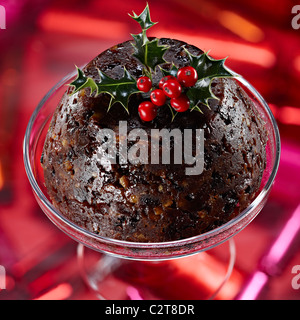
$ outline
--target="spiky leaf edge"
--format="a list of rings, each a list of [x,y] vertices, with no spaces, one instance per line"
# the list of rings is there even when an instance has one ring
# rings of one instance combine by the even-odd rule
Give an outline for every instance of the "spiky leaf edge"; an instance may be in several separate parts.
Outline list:
[[[111,78],[104,73],[98,69],[99,74],[100,78],[100,82],[96,82],[94,79],[85,76],[82,70],[76,66],[77,72],[77,77],[74,81],[69,84],[69,86],[75,87],[75,91],[70,94],[76,93],[81,90],[85,88],[90,88],[90,95],[92,95],[96,90],[95,97],[102,93],[108,93],[111,97],[107,112],[116,103],[120,103],[129,114],[128,107],[128,101],[131,95],[140,92],[136,86],[136,81],[126,69],[124,66],[124,70],[123,77],[118,80]],[[111,82],[123,80],[124,78],[132,81],[122,85],[132,84],[132,90],[125,99],[127,99],[126,104],[121,100],[116,98],[110,91],[101,89],[105,86],[109,86],[107,84],[103,84],[104,81],[113,81]],[[123,83],[116,83],[115,86],[119,86]]]

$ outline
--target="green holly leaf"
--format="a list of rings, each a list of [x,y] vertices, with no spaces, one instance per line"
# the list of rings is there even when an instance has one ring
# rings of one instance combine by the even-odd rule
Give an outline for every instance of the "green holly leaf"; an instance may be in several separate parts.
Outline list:
[[[86,77],[82,70],[80,69],[76,66],[77,72],[77,78],[72,82],[69,85],[74,87],[75,89],[76,90],[72,93],[75,93],[85,88],[90,88],[91,90],[91,95],[96,89],[97,93],[95,94],[98,94],[98,87],[94,80],[91,78]]]
[[[198,80],[194,87],[190,88],[186,93],[190,100],[190,107],[192,110],[201,103],[208,106],[208,99],[218,99],[213,93],[211,89],[211,84],[212,80],[216,78],[233,77],[234,75],[226,68],[224,64],[226,59],[222,59],[218,60],[212,58],[206,53],[196,56],[192,55],[186,50],[187,53],[191,61],[190,65],[196,69],[198,76]]]
[[[191,64],[190,65],[195,68],[198,74],[198,80],[200,79],[208,78],[212,79],[215,78],[232,77],[233,75],[225,66],[225,64],[226,58],[217,60],[218,59],[214,59],[208,55],[208,51],[198,56],[194,56],[189,53],[188,53],[191,60]]]
[[[148,41],[147,40],[145,44],[142,44],[143,40],[142,38],[142,34],[138,34],[140,35],[133,35],[133,36],[135,40],[135,44],[133,45],[135,50],[133,55],[143,64],[147,67],[148,71],[150,70],[154,70],[156,66],[160,64],[165,63],[163,56],[167,48],[166,46],[162,46],[158,44],[159,39],[153,39],[152,41]]]
[[[151,22],[150,12],[148,4],[147,4],[143,12],[139,16],[134,13],[133,17],[130,15],[133,19],[139,23],[142,29],[141,33],[136,35],[132,34],[134,41],[133,45],[134,49],[134,56],[145,66],[144,73],[151,78],[151,70],[155,71],[154,70],[156,66],[160,64],[165,63],[163,56],[168,47],[163,45],[163,46],[158,44],[159,39],[154,39],[150,41],[149,40],[146,34],[147,30],[157,23]]]
[[[153,22],[151,21],[150,12],[148,4],[147,4],[145,8],[142,13],[138,16],[135,12],[133,12],[133,16],[129,14],[129,16],[139,23],[143,30],[147,30],[156,24],[158,22]]]
[[[209,106],[208,104],[208,100],[211,99],[218,99],[213,93],[211,90],[211,86],[210,85],[212,80],[210,78],[206,78],[197,81],[194,87],[189,88],[189,89],[186,94],[188,97],[190,101],[190,109],[195,110],[193,109],[199,110],[199,108],[195,108],[201,103],[207,106]]]
[[[110,94],[112,98],[109,105],[109,109],[114,104],[118,102],[122,104],[122,105],[128,113],[128,102],[131,95],[140,91],[137,88],[136,81],[126,69],[124,66],[124,72],[123,77],[117,80],[109,77],[103,73],[104,72],[99,71],[101,82],[97,83],[99,92],[104,92]]]
[[[69,85],[75,87],[74,94],[84,88],[90,88],[91,94],[96,90],[96,96],[102,93],[106,93],[110,95],[111,99],[108,107],[108,111],[111,107],[111,106],[118,102],[122,104],[122,105],[128,113],[128,102],[131,95],[135,93],[139,92],[136,85],[136,81],[124,67],[124,75],[119,79],[115,79],[111,78],[101,71],[99,69],[100,82],[96,82],[91,78],[84,75],[83,71],[77,68],[78,73],[77,78]]]

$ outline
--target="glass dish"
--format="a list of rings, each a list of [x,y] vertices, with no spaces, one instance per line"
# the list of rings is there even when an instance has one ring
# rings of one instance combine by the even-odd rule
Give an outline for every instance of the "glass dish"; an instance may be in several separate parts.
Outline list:
[[[40,162],[41,154],[45,138],[51,118],[62,96],[66,89],[66,85],[72,81],[74,74],[71,74],[63,79],[51,89],[38,105],[29,122],[26,132],[24,142],[24,156],[25,168],[35,196],[42,209],[51,221],[63,231],[77,241],[95,250],[115,255],[119,257],[146,260],[154,260],[175,258],[210,249],[224,242],[236,234],[249,224],[262,209],[266,201],[275,178],[279,163],[280,151],[280,141],[278,129],[274,118],[267,104],[257,91],[242,77],[237,75],[236,78],[247,90],[250,94],[261,116],[264,120],[266,124],[268,139],[266,148],[267,154],[267,166],[264,172],[259,193],[250,205],[236,217],[225,224],[215,229],[203,234],[189,238],[175,241],[156,243],[139,243],[116,240],[99,236],[79,227],[75,224],[64,217],[52,204],[48,197],[44,182],[43,174]]]
[[[120,258],[147,261],[167,260],[187,256],[211,249],[230,239],[248,225],[264,207],[275,178],[279,164],[280,154],[280,138],[278,128],[272,112],[265,101],[252,85],[239,75],[235,74],[235,79],[248,93],[264,121],[268,138],[266,149],[267,159],[267,165],[263,175],[259,193],[248,207],[236,217],[219,227],[200,235],[176,241],[151,243],[130,242],[117,240],[97,235],[82,228],[67,219],[54,207],[49,199],[44,183],[43,173],[40,160],[46,134],[53,114],[61,98],[66,90],[66,85],[74,79],[76,73],[72,73],[64,78],[49,91],[36,108],[31,117],[24,137],[24,162],[27,175],[38,203],[49,219],[59,228],[69,236],[81,244],[96,251]],[[82,256],[82,246],[80,250]]]

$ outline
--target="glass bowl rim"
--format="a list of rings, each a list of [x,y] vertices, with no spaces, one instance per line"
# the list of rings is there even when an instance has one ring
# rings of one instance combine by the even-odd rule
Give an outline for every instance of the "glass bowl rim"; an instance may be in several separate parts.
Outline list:
[[[274,130],[275,138],[275,158],[271,173],[264,187],[250,204],[240,213],[235,217],[218,227],[201,234],[191,237],[177,240],[161,242],[135,242],[122,240],[101,236],[77,225],[68,219],[55,208],[42,191],[38,183],[35,178],[30,162],[29,152],[30,138],[32,128],[37,117],[44,104],[49,97],[68,80],[75,76],[75,72],[70,73],[64,77],[50,89],[38,104],[31,116],[27,126],[23,142],[23,155],[25,170],[32,188],[37,197],[41,200],[48,210],[49,210],[63,223],[90,238],[92,238],[102,242],[120,246],[125,246],[129,248],[150,249],[156,249],[170,247],[178,247],[190,243],[196,243],[210,238],[215,234],[219,234],[229,229],[234,225],[241,221],[268,195],[278,170],[280,159],[281,146],[279,130],[274,116],[267,103],[257,90],[244,78],[228,68],[227,69],[234,74],[234,78],[243,84],[255,97],[260,102],[267,114]]]

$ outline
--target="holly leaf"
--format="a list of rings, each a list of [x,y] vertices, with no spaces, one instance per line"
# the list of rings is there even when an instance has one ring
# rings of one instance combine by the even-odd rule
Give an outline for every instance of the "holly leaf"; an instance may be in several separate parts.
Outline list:
[[[90,88],[91,90],[91,95],[96,89],[97,93],[95,94],[98,94],[98,87],[96,83],[92,78],[86,77],[82,70],[76,66],[77,72],[77,77],[74,81],[69,84],[69,86],[73,86],[75,89],[76,90],[72,93],[75,93],[85,88]]]
[[[163,56],[166,50],[167,50],[167,46],[162,46],[158,44],[159,39],[153,39],[152,41],[148,41],[147,40],[145,44],[142,44],[143,40],[142,37],[144,36],[141,34],[137,35],[133,35],[135,42],[135,44],[133,44],[135,50],[133,55],[143,64],[149,69],[154,70],[156,66],[160,64],[165,63]]]
[[[194,87],[189,88],[186,93],[190,101],[190,109],[194,110],[195,109],[199,111],[199,106],[197,106],[201,103],[209,107],[208,102],[209,99],[218,99],[213,93],[211,90],[211,86],[210,85],[212,80],[210,78],[206,78],[197,81]]]
[[[198,80],[195,85],[187,91],[187,95],[190,100],[190,108],[193,110],[200,102],[208,107],[208,99],[218,99],[213,93],[211,89],[211,84],[212,80],[216,78],[233,77],[234,75],[226,68],[224,64],[226,59],[222,59],[218,60],[210,57],[207,52],[197,56],[192,55],[185,49],[191,61],[190,65],[196,69],[198,76]]]
[[[164,45],[159,45],[158,42],[159,40],[156,38],[150,41],[149,40],[146,34],[147,30],[157,23],[151,21],[150,12],[148,4],[147,4],[143,12],[138,16],[133,12],[134,16],[129,16],[139,23],[142,29],[141,33],[136,35],[132,34],[134,41],[132,44],[134,48],[134,52],[133,55],[145,66],[144,73],[151,78],[151,70],[154,70],[156,66],[160,64],[165,63],[163,56],[168,47]]]
[[[105,74],[99,70],[100,78],[101,79],[100,83],[97,83],[99,92],[104,92],[110,94],[112,98],[111,99],[108,110],[109,110],[112,105],[118,102],[122,104],[122,105],[128,113],[128,102],[131,95],[140,91],[137,88],[136,81],[126,69],[124,66],[124,72],[123,77],[117,80],[109,77]]]
[[[213,58],[208,55],[208,52],[202,54],[198,56],[193,55],[188,52],[191,63],[190,65],[195,68],[198,74],[198,80],[200,79],[208,78],[212,79],[215,78],[232,77],[233,75],[225,66],[226,57],[225,59],[220,59],[218,60]]]
[[[135,93],[139,92],[136,85],[136,81],[126,69],[125,67],[123,76],[119,79],[115,79],[111,78],[101,71],[99,69],[100,82],[97,82],[91,78],[86,76],[81,69],[77,68],[78,73],[77,78],[69,85],[75,88],[74,94],[84,88],[90,88],[91,94],[96,91],[95,97],[101,93],[106,93],[110,95],[111,99],[108,107],[108,111],[115,103],[119,102],[125,109],[128,113],[128,102],[131,95]]]
[[[139,23],[143,30],[147,30],[156,24],[158,22],[152,22],[151,19],[150,14],[150,10],[148,4],[148,2],[145,8],[141,14],[138,16],[133,10],[133,16],[129,14],[129,16]]]

